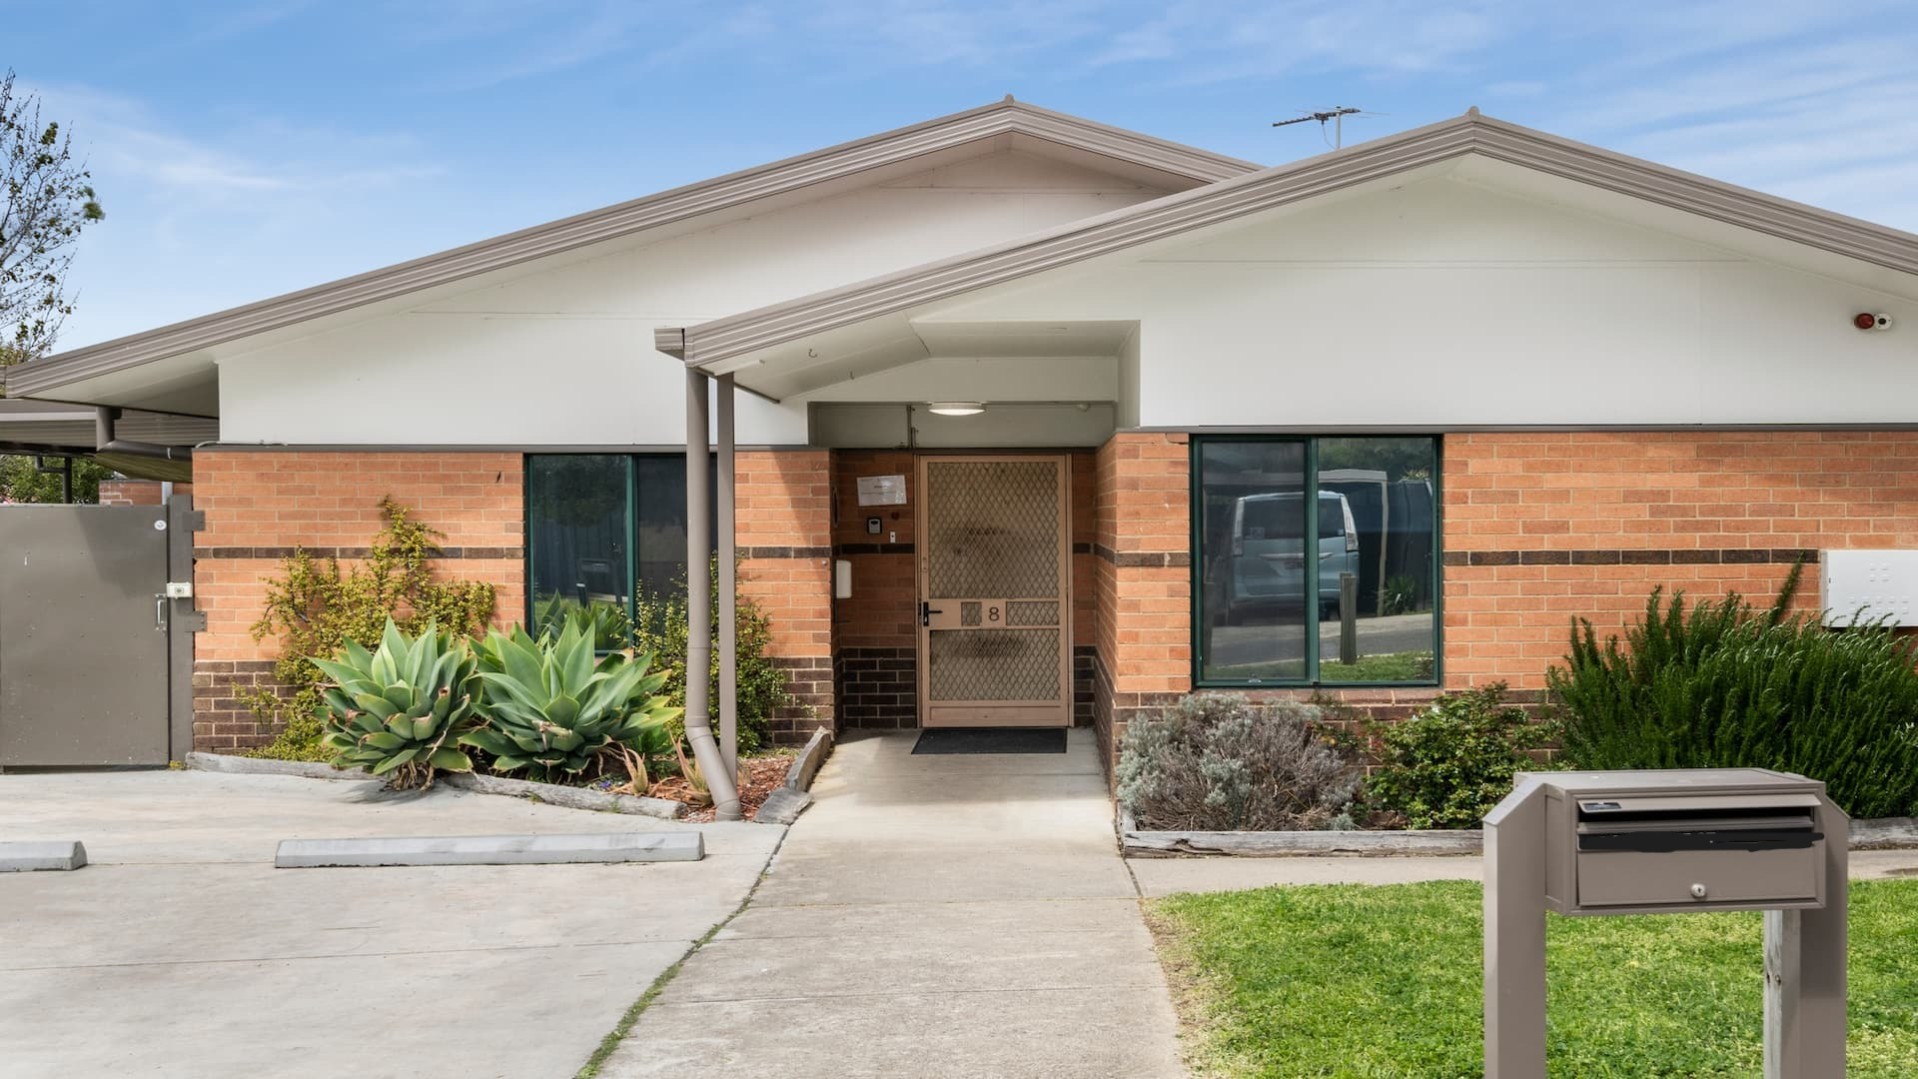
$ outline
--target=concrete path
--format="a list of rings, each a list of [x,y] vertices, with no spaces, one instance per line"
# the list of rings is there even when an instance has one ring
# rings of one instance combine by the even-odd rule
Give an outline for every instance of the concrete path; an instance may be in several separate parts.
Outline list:
[[[124,1075],[193,1077],[318,1076],[571,1077],[645,988],[743,901],[784,832],[779,826],[702,825],[709,856],[697,863],[275,870],[274,849],[280,838],[685,830],[688,826],[440,789],[423,796],[382,795],[378,784],[195,772],[122,772],[0,775],[0,839],[81,838],[93,863],[75,872],[0,874],[0,1074],[14,1078]]]
[[[1481,859],[1475,855],[1443,857],[1364,857],[1346,856],[1247,858],[1221,857],[1187,858],[1135,858],[1127,861],[1144,895],[1154,897],[1184,892],[1234,891],[1277,885],[1316,884],[1388,884],[1451,879],[1482,880]],[[1852,879],[1878,879],[1918,876],[1918,851],[1853,851],[1849,858]]]
[[[610,1078],[728,1074],[792,1077],[1168,1077],[1182,1075],[1173,1009],[1125,864],[1116,852],[1110,805],[1090,731],[1074,730],[1068,755],[914,757],[911,734],[850,740],[840,746],[813,788],[818,802],[801,817],[746,910],[689,959],[600,1072]]]

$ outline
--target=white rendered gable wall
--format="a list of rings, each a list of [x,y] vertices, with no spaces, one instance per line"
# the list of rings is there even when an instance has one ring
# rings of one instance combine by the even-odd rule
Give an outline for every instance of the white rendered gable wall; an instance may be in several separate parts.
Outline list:
[[[220,366],[222,442],[323,445],[672,445],[684,442],[683,369],[677,360],[652,350],[654,327],[689,324],[906,267],[1157,197],[1164,191],[1027,153],[1001,151],[861,190],[647,244],[643,238],[609,245],[607,254],[545,271],[523,267],[408,310],[228,358]],[[781,406],[741,393],[738,437],[741,445],[805,443],[807,434],[804,405]]]
[[[1918,303],[1631,224],[1444,178],[1427,178],[1396,189],[1360,193],[1224,226],[1206,235],[1128,251],[917,310],[915,319],[1139,319],[1138,359],[1125,358],[1121,424],[1167,428],[1575,425],[1909,423],[1918,389]],[[1859,310],[1885,310],[1898,320],[1891,332],[1864,334],[1849,324]]]

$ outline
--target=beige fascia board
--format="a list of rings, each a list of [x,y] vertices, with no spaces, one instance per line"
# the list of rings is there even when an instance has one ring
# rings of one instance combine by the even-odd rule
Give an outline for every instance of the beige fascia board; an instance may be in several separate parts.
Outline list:
[[[1904,273],[1918,274],[1918,235],[1563,138],[1481,115],[1475,119],[1480,133],[1475,151],[1486,157],[1545,173]]]
[[[1146,202],[1006,243],[858,283],[684,328],[682,358],[716,374],[740,368],[739,358],[778,345],[1183,233],[1474,153],[1901,272],[1918,274],[1918,236],[1488,118],[1473,113],[1345,149]]]
[[[5,375],[8,392],[36,395],[76,381],[207,348],[591,245],[895,164],[946,149],[1017,132],[1179,176],[1201,184],[1253,172],[1261,166],[1006,99],[999,102],[704,181],[262,301],[60,354],[13,368]]]

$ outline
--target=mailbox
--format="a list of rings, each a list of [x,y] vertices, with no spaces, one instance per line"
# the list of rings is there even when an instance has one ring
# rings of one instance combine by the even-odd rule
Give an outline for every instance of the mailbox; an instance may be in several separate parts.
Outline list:
[[[1817,780],[1758,768],[1599,772],[1521,773],[1511,794],[1485,818],[1486,1079],[1534,1079],[1545,1074],[1545,911],[1582,916],[1765,910],[1765,1074],[1768,1079],[1822,1079],[1844,1075],[1848,821]]]
[[[1818,821],[1822,787],[1814,781],[1769,771],[1740,769],[1540,774],[1550,846],[1546,862],[1546,900],[1550,909],[1567,915],[1683,912],[1697,910],[1794,909],[1823,907],[1825,838]]]

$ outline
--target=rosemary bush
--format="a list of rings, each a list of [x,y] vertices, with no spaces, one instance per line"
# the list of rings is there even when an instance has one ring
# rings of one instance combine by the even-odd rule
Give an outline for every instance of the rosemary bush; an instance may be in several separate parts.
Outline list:
[[[1257,706],[1240,694],[1192,694],[1156,716],[1135,718],[1127,724],[1116,771],[1118,798],[1145,828],[1185,830],[1290,830],[1323,828],[1351,802],[1359,787],[1359,761],[1319,729],[1320,708],[1290,701]]]
[[[1828,630],[1814,616],[1786,614],[1803,568],[1795,565],[1770,609],[1759,611],[1736,594],[1688,606],[1682,592],[1667,599],[1656,589],[1622,643],[1615,635],[1600,643],[1588,619],[1573,622],[1570,654],[1547,674],[1562,728],[1564,757],[1582,769],[1762,767],[1798,773],[1825,781],[1835,802],[1856,817],[1902,816],[1918,811],[1918,680],[1911,642],[1881,622]]]

